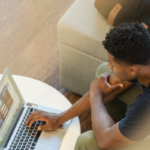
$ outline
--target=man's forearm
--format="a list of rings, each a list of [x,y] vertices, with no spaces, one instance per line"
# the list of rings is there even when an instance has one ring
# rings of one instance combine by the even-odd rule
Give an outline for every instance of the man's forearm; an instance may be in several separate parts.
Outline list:
[[[104,131],[113,126],[115,123],[111,117],[109,115],[104,104],[103,100],[103,96],[102,96],[99,94],[94,94],[94,96],[90,97],[91,111],[92,121],[92,125],[95,137],[99,147],[102,148],[102,144],[104,143],[103,140],[104,142],[103,135],[102,137]]]
[[[64,112],[63,111],[60,115],[60,124],[62,124],[67,121],[77,116],[79,116],[84,113],[89,112],[91,109],[89,100],[90,94],[90,92],[87,92],[83,97],[79,99],[76,103],[71,106],[71,108],[70,108]]]
[[[62,124],[67,121],[75,117],[82,115],[82,114],[90,111],[91,109],[89,98],[90,98],[90,92],[87,92],[83,97],[74,104],[73,104],[71,108],[60,114],[60,124]],[[114,92],[112,93],[106,97],[104,97],[104,104],[106,104],[111,101],[115,99],[118,95],[119,92]]]
[[[62,124],[67,121],[75,117],[79,116],[84,113],[89,112],[91,109],[89,98],[90,98],[90,92],[87,92],[85,95],[74,104],[73,104],[71,108],[60,114],[60,124]],[[135,83],[125,83],[124,85],[126,86],[121,89],[117,90],[111,93],[106,97],[103,98],[104,104],[106,104],[111,101],[118,97],[118,95],[133,85]],[[110,85],[112,85],[116,84],[121,82],[115,78],[113,74],[108,80],[108,83],[109,81]]]

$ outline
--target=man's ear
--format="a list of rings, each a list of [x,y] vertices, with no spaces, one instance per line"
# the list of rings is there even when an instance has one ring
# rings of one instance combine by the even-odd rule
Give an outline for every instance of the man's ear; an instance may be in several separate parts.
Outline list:
[[[131,75],[135,75],[138,74],[139,69],[137,68],[139,67],[132,66],[131,68],[130,66],[130,71]]]

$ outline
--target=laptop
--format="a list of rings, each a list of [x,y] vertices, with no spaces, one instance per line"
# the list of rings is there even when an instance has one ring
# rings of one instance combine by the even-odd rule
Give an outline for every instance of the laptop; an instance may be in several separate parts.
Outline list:
[[[29,115],[35,111],[38,110],[55,113],[61,113],[62,111],[51,108],[46,107],[28,102],[26,104],[11,74],[8,69],[9,68],[6,68],[0,82],[0,150],[51,150],[58,150],[61,144],[63,137],[64,137],[71,122],[71,120],[65,122],[62,126],[57,129],[53,131],[38,131],[38,126],[46,124],[44,123],[46,122],[40,120],[33,123],[31,127],[30,128],[26,125],[26,121]]]

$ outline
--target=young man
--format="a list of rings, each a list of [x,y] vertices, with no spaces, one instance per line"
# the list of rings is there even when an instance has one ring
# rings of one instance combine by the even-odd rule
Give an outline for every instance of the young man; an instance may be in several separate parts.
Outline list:
[[[46,125],[39,127],[39,130],[53,130],[58,128],[62,124],[68,120],[91,110],[92,118],[92,124],[93,130],[81,134],[77,140],[75,147],[75,150],[114,150],[118,149],[120,150],[124,148],[132,150],[140,148],[141,149],[148,150],[150,146],[146,145],[145,142],[147,138],[150,133],[150,70],[150,36],[146,29],[139,23],[135,22],[136,23],[124,23],[110,30],[103,42],[104,47],[107,51],[108,57],[108,64],[109,68],[113,71],[113,74],[108,73],[104,73],[100,75],[91,83],[90,87],[90,91],[88,92],[77,102],[68,110],[60,114],[54,114],[38,111],[30,115],[27,121],[28,126],[30,127],[34,121],[41,120],[46,121]],[[134,91],[134,93],[131,92],[131,96],[130,98],[133,103],[130,106],[127,113],[125,118],[116,123],[113,120],[109,115],[106,109],[105,104],[115,99],[121,93],[126,90],[138,81],[145,92],[141,92],[141,90]],[[103,64],[98,68],[104,68],[101,66],[107,66]],[[150,143],[150,137],[149,139],[147,143]],[[137,145],[140,143],[141,145]]]

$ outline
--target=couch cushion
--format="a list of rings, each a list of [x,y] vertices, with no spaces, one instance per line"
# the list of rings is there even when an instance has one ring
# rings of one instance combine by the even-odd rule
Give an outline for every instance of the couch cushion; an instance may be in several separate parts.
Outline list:
[[[102,15],[100,15],[94,6],[94,0],[76,0],[74,3],[65,14],[61,19],[58,24],[58,36],[61,44],[67,45],[85,53],[102,60],[107,61],[107,53],[102,44],[101,45],[102,42],[105,38],[106,34],[112,27],[106,20]]]
[[[61,44],[60,45],[60,52],[59,50],[60,58],[60,79],[61,87],[63,87],[70,90],[71,91],[78,94],[83,95],[90,89],[90,84],[94,79],[96,70],[99,65],[100,64],[104,62],[104,61],[101,60],[89,55],[84,53],[80,51],[65,45]]]

